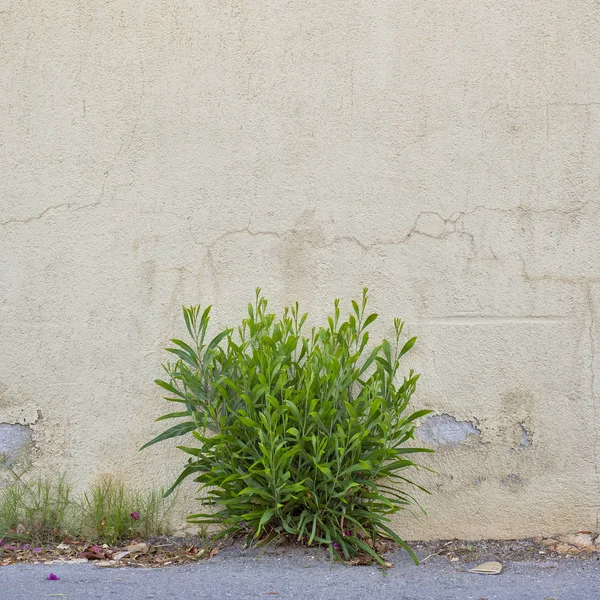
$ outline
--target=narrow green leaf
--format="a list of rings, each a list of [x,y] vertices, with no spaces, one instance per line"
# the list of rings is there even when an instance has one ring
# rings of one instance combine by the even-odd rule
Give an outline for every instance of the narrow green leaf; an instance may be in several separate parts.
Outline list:
[[[367,327],[378,318],[378,314],[374,313],[370,314],[365,320],[363,324],[363,329],[365,329]]]
[[[140,449],[140,451],[156,443],[175,437],[184,435],[192,431],[196,428],[196,424],[193,422],[183,422],[185,423],[180,423],[168,429],[157,436],[150,441],[143,445]]]
[[[181,418],[190,417],[192,413],[189,411],[184,411],[182,412],[175,412],[167,414],[164,415],[155,419],[155,422],[173,418]]]
[[[399,357],[401,357],[405,354],[413,347],[417,340],[417,338],[416,337],[412,337],[405,343],[401,351],[400,352]]]

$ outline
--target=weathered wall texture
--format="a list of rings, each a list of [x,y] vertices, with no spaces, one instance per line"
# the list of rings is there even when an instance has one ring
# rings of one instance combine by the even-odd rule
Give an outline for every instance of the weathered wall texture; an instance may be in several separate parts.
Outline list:
[[[136,483],[167,484],[184,459],[168,446],[139,453],[136,449],[159,429],[151,420],[166,410],[154,385],[168,338],[182,333],[181,304],[214,303],[220,324],[239,317],[259,284],[277,308],[296,299],[318,317],[335,297],[350,298],[369,285],[374,308],[389,319],[377,331],[390,333],[392,316],[402,316],[420,340],[410,361],[424,374],[417,401],[439,415],[423,426],[421,436],[439,449],[430,463],[440,474],[422,476],[435,494],[424,499],[429,515],[415,522],[404,516],[396,522],[409,537],[506,537],[597,528],[600,503],[600,221],[600,3],[591,0],[397,1],[166,0],[83,2],[0,0],[0,423],[30,425],[33,437],[30,457],[39,472],[68,471],[81,487],[102,472],[116,472]],[[15,454],[24,430],[0,427],[0,446]]]

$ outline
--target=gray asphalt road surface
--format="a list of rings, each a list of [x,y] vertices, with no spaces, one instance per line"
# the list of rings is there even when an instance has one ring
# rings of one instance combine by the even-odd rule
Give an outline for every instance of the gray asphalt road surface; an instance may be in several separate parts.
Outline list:
[[[454,563],[445,558],[435,557],[419,566],[414,566],[404,554],[393,555],[396,567],[387,571],[372,567],[346,567],[339,565],[330,566],[322,557],[303,552],[284,555],[229,555],[225,552],[212,559],[189,565],[156,569],[138,568],[101,568],[91,564],[11,565],[0,568],[0,600],[35,600],[49,598],[65,598],[71,600],[103,599],[156,600],[305,600],[547,600],[600,600],[600,562],[595,560],[566,559],[547,561],[531,561],[508,563],[500,575],[480,575],[469,573],[464,563]],[[51,571],[61,578],[58,582],[45,579]]]

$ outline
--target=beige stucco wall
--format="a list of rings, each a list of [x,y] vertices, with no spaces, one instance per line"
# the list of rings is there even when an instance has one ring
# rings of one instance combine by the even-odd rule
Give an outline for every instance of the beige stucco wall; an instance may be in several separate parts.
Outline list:
[[[138,453],[137,448],[160,428],[151,420],[166,410],[154,385],[169,336],[183,334],[180,305],[212,302],[220,324],[238,318],[259,284],[276,307],[297,300],[318,317],[335,297],[350,298],[369,285],[374,308],[387,318],[378,331],[389,333],[392,316],[402,316],[420,340],[410,361],[424,374],[416,402],[446,416],[431,422],[424,433],[442,444],[430,463],[440,474],[422,477],[435,493],[424,501],[429,514],[416,522],[403,517],[396,524],[409,537],[501,537],[597,529],[600,500],[599,416],[600,236],[599,210],[600,124],[600,4],[591,0],[397,1],[158,0],[84,1],[0,0],[0,422],[32,425],[34,447],[29,454],[38,473],[68,472],[80,487],[101,473],[114,472],[139,485],[170,483],[183,459],[170,445]]]

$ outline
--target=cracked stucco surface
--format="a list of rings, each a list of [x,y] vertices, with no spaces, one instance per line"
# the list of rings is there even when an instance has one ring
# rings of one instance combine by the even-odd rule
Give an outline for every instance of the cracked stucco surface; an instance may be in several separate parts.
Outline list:
[[[183,333],[180,304],[213,303],[220,324],[238,317],[259,285],[277,307],[297,299],[317,318],[335,297],[350,298],[369,285],[375,310],[388,317],[402,316],[420,340],[409,360],[423,375],[417,403],[462,422],[476,422],[480,434],[441,448],[427,463],[439,473],[420,475],[435,494],[423,499],[429,514],[416,521],[404,515],[394,523],[408,538],[505,537],[599,529],[600,491],[599,403],[600,187],[600,4],[589,1],[401,2],[170,1],[79,3],[3,0],[0,11],[0,422],[31,425],[35,448],[30,457],[39,473],[68,470],[79,486],[105,472],[119,473],[134,483],[168,484],[184,459],[168,446],[137,453],[137,448],[159,429],[151,421],[165,410],[154,383],[168,338]]]

